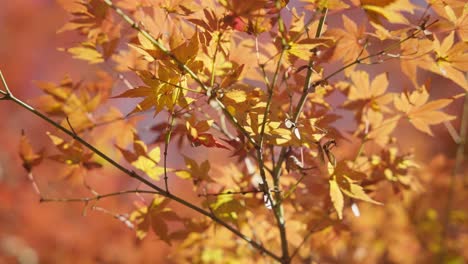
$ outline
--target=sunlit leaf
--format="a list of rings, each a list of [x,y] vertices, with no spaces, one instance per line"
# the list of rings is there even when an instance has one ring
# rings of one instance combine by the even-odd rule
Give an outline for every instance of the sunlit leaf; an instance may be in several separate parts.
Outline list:
[[[408,95],[404,94],[396,95],[394,99],[394,104],[397,109],[405,113],[410,123],[411,123],[418,129],[430,135],[433,135],[430,126],[432,125],[439,124],[445,121],[453,120],[456,117],[440,111],[440,109],[445,107],[452,102],[452,99],[441,99],[428,102],[429,99],[427,90],[423,87],[422,89],[415,91]]]
[[[330,196],[333,203],[333,205],[338,215],[339,219],[343,218],[344,198],[339,186],[334,177],[333,179],[329,180],[330,192]]]
[[[101,54],[93,48],[91,47],[82,46],[80,47],[75,47],[67,49],[67,51],[71,53],[73,57],[74,58],[81,59],[87,61],[91,64],[93,64],[100,63],[104,61],[104,59]]]
[[[33,167],[38,166],[41,162],[43,158],[43,151],[37,152],[34,151],[29,140],[25,135],[23,130],[23,132],[20,139],[19,150],[19,154],[21,159],[23,163],[23,167],[29,172],[31,171]]]

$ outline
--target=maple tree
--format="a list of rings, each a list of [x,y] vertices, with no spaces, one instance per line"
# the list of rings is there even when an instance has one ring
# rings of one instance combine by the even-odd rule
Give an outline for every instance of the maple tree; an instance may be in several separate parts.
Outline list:
[[[468,245],[466,235],[456,233],[466,229],[467,209],[455,201],[467,199],[464,158],[468,121],[468,41],[468,5],[462,1],[428,0],[423,6],[404,0],[373,1],[369,0],[298,0],[204,1],[170,0],[59,0],[71,19],[57,31],[61,34],[76,34],[79,41],[58,50],[98,68],[94,76],[77,81],[66,75],[59,83],[43,81],[34,82],[43,94],[26,103],[7,82],[8,77],[0,73],[3,87],[0,91],[0,100],[13,103],[53,126],[54,130],[44,131],[51,143],[42,150],[29,140],[27,130],[18,136],[20,158],[35,192],[42,202],[80,202],[87,209],[105,213],[135,231],[138,241],[152,235],[170,246],[173,262],[271,263],[386,262],[425,262],[435,257],[441,262],[461,263],[468,257],[462,249]],[[456,147],[452,157],[434,155],[426,165],[406,136],[398,130],[409,125],[412,136],[430,136],[435,143],[442,133],[448,133]],[[126,188],[103,193],[89,179],[97,174],[108,175],[120,173],[133,180]],[[37,179],[42,167],[52,165],[63,186],[75,191],[64,194],[44,187]],[[446,203],[434,209],[422,189],[437,185],[441,174],[448,194]],[[103,200],[124,196],[132,203],[132,209],[123,214],[101,205]],[[378,224],[389,224],[381,233],[352,237],[356,232],[368,232]],[[412,243],[419,254],[401,256],[399,251]],[[457,88],[447,90],[430,82],[437,77]],[[436,130],[444,124],[448,131]],[[457,104],[456,114],[449,108]],[[396,247],[390,243],[403,240]],[[413,235],[403,234],[410,229]]]

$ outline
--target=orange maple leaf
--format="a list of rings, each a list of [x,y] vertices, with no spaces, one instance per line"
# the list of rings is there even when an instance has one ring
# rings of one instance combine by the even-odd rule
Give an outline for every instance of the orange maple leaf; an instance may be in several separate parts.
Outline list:
[[[433,134],[430,128],[430,125],[438,124],[445,121],[449,121],[455,119],[455,116],[449,115],[438,110],[452,103],[453,99],[441,99],[428,102],[429,94],[423,85],[422,89],[417,90],[409,94],[404,93],[394,96],[394,104],[397,109],[402,112],[405,113],[410,123],[418,129],[432,136]]]
[[[436,58],[435,59],[436,65],[431,65],[432,67],[428,69],[445,77],[450,79],[459,85],[467,91],[468,91],[468,83],[464,73],[468,71],[468,42],[457,42],[454,46],[454,32],[451,32],[441,43],[437,37],[436,37],[434,41],[434,50],[436,54]]]
[[[449,2],[442,0],[432,0],[431,5],[432,9],[440,16],[444,19],[435,25],[435,28],[440,29],[445,32],[449,32],[453,31],[457,33],[457,34],[463,42],[468,41],[468,4],[463,0],[453,0]]]
[[[334,60],[338,59],[342,60],[344,64],[351,63],[359,57],[364,57],[368,55],[368,54],[365,48],[366,41],[365,28],[363,24],[358,27],[355,22],[346,16],[342,14],[343,25],[344,29],[330,29],[324,36],[330,36],[335,38],[337,42],[334,52],[331,59]],[[345,72],[349,72],[353,69],[349,69]]]

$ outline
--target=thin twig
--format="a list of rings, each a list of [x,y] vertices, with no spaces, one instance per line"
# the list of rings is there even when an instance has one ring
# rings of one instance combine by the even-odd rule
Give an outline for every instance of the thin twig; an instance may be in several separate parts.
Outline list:
[[[261,193],[264,191],[262,190],[258,190],[254,189],[256,190],[237,191],[229,191],[218,193],[212,193],[198,194],[199,197],[208,196],[214,196],[231,195],[239,194],[243,195],[253,193]],[[270,192],[277,192],[277,190],[270,190]]]
[[[160,192],[147,190],[140,190],[137,189],[133,190],[129,190],[121,191],[110,193],[99,195],[101,194],[95,194],[97,195],[91,197],[69,198],[45,198],[41,197],[40,202],[80,202],[87,203],[91,201],[97,201],[102,199],[105,198],[127,194],[160,194]]]
[[[28,174],[28,179],[30,180],[31,184],[32,185],[34,190],[39,197],[41,197],[41,194],[38,186],[36,182],[33,174],[32,171],[29,171]]]
[[[134,229],[134,225],[127,215],[120,214],[114,213],[104,208],[97,206],[92,206],[92,210],[101,212],[105,214],[109,215],[123,223],[129,228],[132,229]]]
[[[77,135],[77,134],[74,129],[69,120],[69,118],[67,115],[66,120],[68,125],[73,134]]]
[[[2,95],[3,94],[6,96],[13,96],[13,95],[10,90],[1,70],[0,71],[0,75],[3,85],[5,88],[6,92],[4,91],[2,91]]]
[[[168,181],[167,168],[167,164],[168,150],[172,132],[175,120],[175,110],[173,109],[172,113],[170,113],[169,121],[165,137],[164,154],[164,178],[165,188],[168,193],[169,193]],[[180,94],[180,90],[177,90],[176,99],[175,101],[177,101]]]

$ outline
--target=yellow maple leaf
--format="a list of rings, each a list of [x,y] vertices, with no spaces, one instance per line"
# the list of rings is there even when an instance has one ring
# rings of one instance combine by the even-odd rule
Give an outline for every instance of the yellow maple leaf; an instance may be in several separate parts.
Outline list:
[[[413,14],[416,8],[417,7],[408,0],[361,0],[360,3],[361,7],[365,9],[368,13],[370,17],[374,22],[378,22],[377,17],[380,16],[384,18],[391,23],[409,24],[409,21],[403,16],[402,12],[407,12]]]
[[[344,206],[344,199],[343,194],[340,189],[338,184],[336,181],[336,177],[334,177],[329,181],[330,189],[330,196],[334,207],[338,215],[338,219],[342,219],[343,210]]]
[[[387,105],[393,100],[393,94],[386,92],[389,83],[387,75],[383,73],[377,76],[370,82],[368,73],[361,71],[353,71],[350,76],[352,82],[350,84],[346,83],[340,83],[339,87],[347,92],[347,100],[344,104],[344,108],[352,110],[355,112],[356,120],[374,128],[380,125],[383,118],[383,113],[387,113],[391,112]]]
[[[79,59],[87,61],[91,64],[95,64],[103,62],[104,60],[101,53],[98,52],[95,48],[88,46],[79,46],[77,47],[73,47],[66,50],[70,53],[71,53],[73,58]]]
[[[326,8],[330,10],[340,10],[349,8],[349,5],[344,2],[345,1],[339,0],[303,0],[301,1],[309,4],[304,7],[307,9],[313,10],[315,11],[317,7],[321,9]]]
[[[142,156],[138,156],[137,160],[131,163],[134,167],[144,172],[151,178],[155,180],[159,180],[161,175],[164,174],[164,168],[157,165],[159,163],[160,159],[160,147],[156,147],[150,151],[146,156],[140,155]]]
[[[468,92],[468,83],[464,73],[468,72],[468,43],[464,42],[457,42],[454,46],[454,32],[451,32],[441,43],[437,37],[436,37],[434,41],[434,50],[436,53],[436,59],[435,57],[436,65],[431,66],[430,70],[452,80],[463,88]]]

